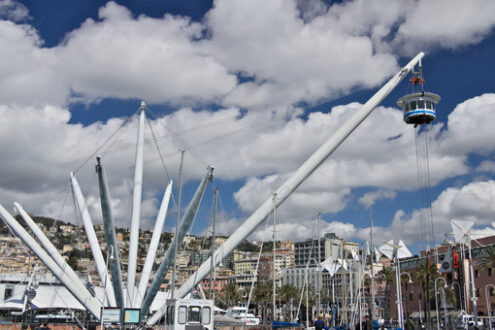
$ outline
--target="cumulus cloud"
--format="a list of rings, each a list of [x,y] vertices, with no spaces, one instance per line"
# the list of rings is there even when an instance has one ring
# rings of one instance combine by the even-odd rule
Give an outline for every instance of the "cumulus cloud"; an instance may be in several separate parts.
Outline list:
[[[397,194],[393,191],[387,190],[377,190],[375,191],[369,192],[363,195],[358,201],[360,203],[366,208],[368,208],[375,204],[376,201],[384,199],[391,199],[395,198]]]
[[[10,0],[2,0],[0,3],[0,18],[3,19],[9,20],[14,22],[18,22],[27,20],[30,18],[28,9],[22,4],[16,1]]]
[[[480,0],[468,4],[458,1],[358,0],[327,4],[321,1],[217,1],[202,22],[193,22],[186,17],[168,15],[158,18],[135,16],[123,6],[110,2],[100,8],[97,20],[88,19],[79,27],[68,33],[60,44],[50,48],[44,47],[42,38],[33,26],[17,23],[28,15],[17,2],[4,1],[0,10],[8,20],[0,20],[0,148],[2,152],[0,200],[7,205],[17,199],[34,213],[55,216],[63,204],[68,171],[76,168],[124,122],[121,118],[86,126],[71,124],[67,105],[73,102],[96,102],[104,98],[130,99],[141,98],[153,103],[171,103],[177,106],[177,111],[151,121],[169,172],[177,173],[180,149],[186,149],[185,181],[199,180],[204,174],[206,164],[215,165],[215,177],[226,182],[237,181],[241,186],[233,195],[243,214],[251,212],[279,186],[299,165],[362,105],[355,103],[337,106],[327,113],[315,112],[302,116],[303,112],[296,104],[344,94],[350,90],[374,87],[398,69],[398,60],[425,45],[431,49],[451,49],[481,41],[493,28],[492,2]],[[361,126],[298,190],[280,209],[283,236],[296,230],[301,238],[311,236],[311,222],[316,212],[335,213],[354,203],[368,206],[405,191],[416,190],[416,159],[413,151],[415,130],[403,124],[401,112],[394,108],[379,107]],[[432,185],[470,173],[468,154],[492,154],[494,94],[485,94],[462,102],[451,113],[446,124],[432,124],[428,130],[430,178]],[[125,224],[129,217],[136,121],[134,117],[116,140],[101,151],[108,171],[116,215],[120,224]],[[464,186],[464,191],[446,190],[436,200],[440,217],[473,215],[485,225],[488,217],[466,203],[483,207],[487,200],[475,193],[491,187],[489,179]],[[156,211],[159,194],[168,181],[149,135],[146,141],[146,166],[143,216],[149,223]],[[420,210],[407,214],[398,211],[383,233],[389,237],[405,227],[411,229],[411,240],[419,237],[417,224],[422,214]],[[99,209],[92,158],[77,174],[87,195],[92,214],[97,218]],[[335,221],[331,228],[349,237],[365,237],[365,229],[351,226],[344,220]],[[484,161],[475,171],[492,172],[493,164]],[[226,230],[234,229],[241,217],[233,217]],[[363,196],[355,195],[358,187],[373,191]],[[463,195],[464,202],[454,202],[456,195]],[[215,111],[207,109],[210,103],[216,104]]]

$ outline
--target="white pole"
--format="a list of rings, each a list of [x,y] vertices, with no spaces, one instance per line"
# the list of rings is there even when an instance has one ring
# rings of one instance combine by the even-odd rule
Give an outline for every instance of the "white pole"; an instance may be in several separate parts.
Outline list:
[[[183,167],[184,155],[185,151],[183,149],[181,152],[181,157],[179,169],[179,178],[178,197],[176,217],[176,222],[175,235],[177,238],[178,234],[180,217],[181,210],[182,184],[182,171]],[[171,297],[173,300],[175,292],[176,272],[177,271],[176,266],[177,254],[179,245],[175,244],[173,254],[174,254],[173,263],[173,268],[171,288]]]
[[[468,235],[468,241],[469,247],[468,245],[469,259],[470,268],[471,288],[471,298],[473,306],[473,313],[475,325],[477,326],[478,321],[477,308],[477,301],[475,284],[473,267],[473,263],[471,251],[471,237],[472,236]]]
[[[115,226],[112,214],[111,199],[105,172],[101,163],[101,157],[96,157],[97,161],[96,170],[98,177],[102,215],[106,242],[108,251],[110,246],[112,246],[111,251],[111,256],[109,264],[111,275],[111,280],[115,296],[117,307],[124,308],[125,304],[123,290],[121,271],[119,252],[116,236]]]
[[[151,240],[148,249],[148,251],[139,282],[137,294],[135,296],[135,307],[141,307],[142,301],[144,297],[149,280],[155,258],[161,235],[168,209],[173,181],[171,180],[168,185],[165,191],[160,207],[156,220]]]
[[[100,319],[99,311],[101,305],[96,298],[92,297],[85,286],[69,277],[67,273],[62,270],[57,264],[48,254],[29,234],[14,218],[1,204],[0,207],[0,215],[2,218],[12,230],[26,245],[47,267],[54,275],[69,291],[95,318]]]
[[[60,253],[36,224],[19,203],[14,202],[14,206],[26,223],[31,230],[34,235],[39,241],[41,245],[56,264],[60,267],[61,271],[66,273],[69,278],[74,282],[78,282],[81,286],[85,286],[80,279],[71,267],[67,263]]]
[[[136,273],[137,255],[139,235],[140,216],[142,193],[143,169],[144,130],[145,112],[146,106],[145,102],[141,102],[139,123],[135,165],[134,185],[131,222],[129,244],[128,262],[127,281],[127,289],[128,293],[127,298],[127,302],[128,306],[132,306],[134,298],[135,281]]]
[[[78,182],[74,174],[71,171],[70,176],[72,189],[78,210],[81,216],[86,235],[89,243],[101,283],[106,281],[108,273],[108,266],[105,262],[101,250],[93,225],[90,215],[81,190]],[[116,306],[115,294],[112,286],[105,286],[105,288],[107,299],[110,306]]]
[[[421,52],[397,73],[376,93],[346,122],[307,160],[299,168],[276,192],[277,196],[277,207],[281,204],[321,165],[360,124],[399,83],[410,71],[419,60],[425,55]],[[220,257],[217,258],[217,254],[223,253],[227,254],[233,251],[237,245],[253,232],[254,229],[269,215],[272,210],[272,198],[270,197],[236,230],[215,254],[215,263],[220,262]],[[177,297],[183,297],[202,280],[210,273],[211,261],[207,260],[181,287],[178,291]],[[157,323],[163,315],[165,308],[160,308],[148,321],[149,325]]]
[[[272,323],[273,325],[276,319],[276,310],[277,312],[276,305],[276,272],[275,268],[276,262],[276,201],[277,197],[276,193],[274,194],[273,195],[273,299],[272,304],[273,302],[272,319]]]
[[[318,301],[317,316],[319,317],[321,313],[321,282],[320,284],[321,278],[321,269],[319,266],[317,269],[317,283],[318,297]],[[317,227],[318,237],[318,265],[320,265],[322,261],[321,258],[320,237],[320,223],[321,213],[322,212],[318,213],[318,223]]]

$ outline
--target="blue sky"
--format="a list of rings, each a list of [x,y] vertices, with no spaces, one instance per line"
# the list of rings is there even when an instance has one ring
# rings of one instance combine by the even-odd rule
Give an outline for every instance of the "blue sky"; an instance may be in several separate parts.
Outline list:
[[[215,166],[215,181],[208,189],[193,233],[204,233],[210,221],[213,188],[220,188],[220,231],[228,235],[274,191],[315,150],[394,73],[420,51],[427,53],[423,61],[427,90],[441,95],[436,121],[427,127],[433,220],[437,242],[450,232],[449,219],[474,220],[478,233],[490,233],[495,206],[494,156],[495,80],[493,72],[495,5],[491,0],[461,1],[360,0],[348,1],[134,1],[118,2],[96,1],[25,1],[1,0],[0,5],[0,150],[3,159],[0,169],[0,203],[8,208],[16,200],[32,213],[79,222],[74,216],[71,197],[67,193],[69,171],[76,171],[95,222],[101,222],[93,157],[94,150],[126,121],[126,125],[100,151],[111,182],[115,217],[121,226],[129,226],[136,131],[135,113],[142,99],[148,103],[149,118],[168,171],[177,183],[179,150],[186,149],[184,201],[189,201],[208,164]],[[368,239],[369,213],[373,212],[379,242],[400,237],[415,250],[421,247],[421,223],[414,128],[403,123],[396,101],[411,89],[404,80],[363,124],[279,210],[277,230],[280,238],[300,240],[316,236],[315,216],[323,212],[322,232],[333,231],[346,239],[362,241]],[[168,180],[147,124],[142,227],[151,228],[164,189]],[[262,226],[250,236],[251,240],[268,237]],[[168,216],[167,229],[173,228],[174,217]]]

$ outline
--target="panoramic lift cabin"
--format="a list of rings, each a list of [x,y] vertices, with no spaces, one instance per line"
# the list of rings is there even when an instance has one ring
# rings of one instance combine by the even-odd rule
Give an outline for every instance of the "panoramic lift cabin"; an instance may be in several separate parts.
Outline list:
[[[413,77],[410,79],[414,92],[404,96],[397,101],[397,105],[403,109],[403,120],[408,124],[419,125],[428,124],[436,118],[435,108],[441,99],[439,95],[427,92],[424,91],[424,84],[425,80],[422,76],[422,67],[420,62],[418,71],[413,73]]]

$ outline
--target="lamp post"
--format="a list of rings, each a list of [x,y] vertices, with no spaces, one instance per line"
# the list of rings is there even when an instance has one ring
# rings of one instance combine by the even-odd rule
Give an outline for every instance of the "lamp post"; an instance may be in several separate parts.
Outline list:
[[[400,274],[399,281],[403,275],[407,275],[409,279],[408,284],[412,284],[413,283],[412,278],[410,274],[411,273],[405,272],[401,272]],[[401,308],[403,313],[404,313],[403,309],[403,305],[402,290],[401,283],[399,283],[400,293]]]
[[[486,290],[490,287],[493,289],[491,290],[495,290],[495,285],[491,284],[487,284],[485,287],[485,295],[487,307],[488,316],[489,320],[489,329],[492,330],[491,313],[491,306],[490,304],[488,290]]]
[[[309,328],[309,266],[311,261],[315,262],[317,267],[317,272],[319,268],[320,267],[319,262],[315,261],[317,260],[313,258],[310,258],[307,263],[306,268],[306,328]]]
[[[438,307],[437,286],[437,281],[439,280],[443,280],[444,282],[444,287],[447,288],[447,284],[446,280],[442,277],[437,277],[434,282],[435,292],[435,300],[436,312],[437,330],[440,330],[439,313]]]
[[[459,293],[459,300],[460,298],[459,306],[462,314],[463,310],[463,305],[462,292],[461,287],[459,282],[452,282],[452,289],[454,289],[454,284],[457,284],[457,286]],[[464,301],[465,303],[465,298]],[[465,308],[464,310],[466,310]]]

